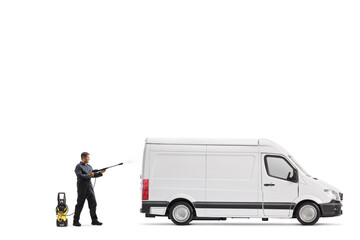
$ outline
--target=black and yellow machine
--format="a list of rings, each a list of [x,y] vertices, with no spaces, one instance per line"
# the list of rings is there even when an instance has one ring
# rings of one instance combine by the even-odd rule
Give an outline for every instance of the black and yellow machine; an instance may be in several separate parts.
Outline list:
[[[66,197],[64,192],[59,192],[58,195],[58,204],[56,208],[56,210],[57,218],[56,223],[58,227],[65,227],[68,225],[68,221],[66,217],[66,215],[68,211],[68,207],[66,204]]]

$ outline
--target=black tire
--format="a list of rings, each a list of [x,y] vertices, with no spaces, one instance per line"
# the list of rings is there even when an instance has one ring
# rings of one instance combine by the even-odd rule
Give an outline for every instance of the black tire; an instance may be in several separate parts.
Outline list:
[[[68,226],[68,219],[66,219],[64,225],[64,226]]]
[[[169,210],[169,216],[173,223],[177,225],[188,225],[192,220],[194,216],[194,211],[193,209],[188,203],[184,202],[177,202],[171,206]]]
[[[313,225],[319,220],[320,216],[320,210],[317,204],[316,204],[312,202],[303,202],[296,210],[296,216],[298,221],[303,225]]]

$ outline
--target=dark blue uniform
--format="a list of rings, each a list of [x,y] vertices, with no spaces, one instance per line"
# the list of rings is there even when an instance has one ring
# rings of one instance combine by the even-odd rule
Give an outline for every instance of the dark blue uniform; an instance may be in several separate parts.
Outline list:
[[[76,166],[75,171],[77,178],[77,190],[78,194],[77,203],[75,207],[74,221],[79,221],[81,212],[86,199],[88,200],[88,204],[92,221],[96,221],[97,220],[96,209],[97,204],[92,183],[91,182],[91,178],[89,175],[92,171],[93,170],[90,164],[85,165],[85,164],[81,162]],[[103,176],[101,172],[97,172],[93,174],[95,178]]]

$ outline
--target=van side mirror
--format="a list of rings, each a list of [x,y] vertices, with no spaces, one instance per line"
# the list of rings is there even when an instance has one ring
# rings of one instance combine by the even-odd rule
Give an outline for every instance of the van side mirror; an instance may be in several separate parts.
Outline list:
[[[293,172],[289,172],[287,176],[287,180],[297,183],[298,181],[298,171],[295,169],[293,169]]]
[[[298,181],[298,173],[297,169],[294,169],[293,173],[293,177],[292,178],[295,183],[299,182]]]
[[[291,173],[293,172],[289,172],[286,179],[288,180],[292,180],[293,176],[291,178]],[[294,176],[294,173],[293,174]]]

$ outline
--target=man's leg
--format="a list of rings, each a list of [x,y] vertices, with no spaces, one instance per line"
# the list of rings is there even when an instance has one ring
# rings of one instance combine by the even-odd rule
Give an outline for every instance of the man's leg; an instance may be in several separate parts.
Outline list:
[[[95,196],[93,192],[91,191],[89,191],[89,193],[87,197],[89,209],[90,209],[90,213],[92,220],[92,222],[97,222],[97,218],[98,220],[96,213],[96,208],[97,204]]]
[[[74,222],[78,222],[80,218],[80,215],[84,205],[84,203],[86,199],[86,191],[78,191],[78,194],[77,203],[75,207],[75,211],[73,220]]]

